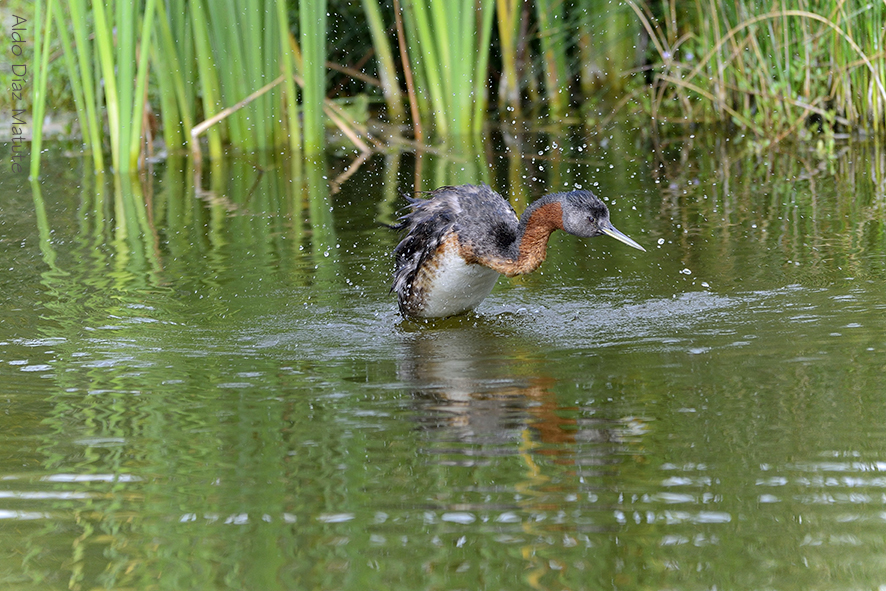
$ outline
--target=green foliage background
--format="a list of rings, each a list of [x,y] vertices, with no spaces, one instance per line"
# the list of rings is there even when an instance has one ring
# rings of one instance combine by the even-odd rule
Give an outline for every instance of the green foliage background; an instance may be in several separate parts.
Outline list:
[[[442,0],[300,0],[227,0],[220,11],[201,1],[168,0],[157,9],[151,40],[129,39],[130,51],[150,50],[147,101],[168,150],[184,149],[191,126],[216,115],[220,120],[202,130],[213,158],[225,143],[245,151],[283,146],[302,151],[302,135],[309,134],[307,152],[324,149],[318,128],[337,129],[344,141],[363,151],[414,139],[421,143],[446,144],[454,137],[479,133],[486,121],[535,125],[566,122],[605,125],[614,118],[634,117],[643,128],[652,119],[658,132],[667,132],[672,126],[720,124],[752,135],[763,145],[788,139],[817,140],[819,134],[881,134],[886,126],[886,3],[857,0],[798,0],[789,6],[779,0],[712,2],[573,0],[463,0],[458,11]],[[51,34],[45,100],[50,114],[74,112],[76,105],[59,35]],[[33,2],[10,0],[1,10],[6,24],[13,12],[29,18],[29,40],[37,36]],[[96,56],[95,80],[80,80],[96,89],[99,112],[108,108]],[[296,78],[269,90],[263,89],[288,61]],[[90,44],[102,40],[92,27],[96,4],[86,1]],[[40,0],[40,5],[67,12],[78,0]],[[139,35],[143,13],[150,0],[137,3],[132,30]],[[101,152],[119,131],[102,122]],[[173,44],[163,45],[160,18],[168,18]],[[0,85],[9,88],[9,66],[0,67]],[[0,107],[8,113],[11,92],[0,93]],[[223,111],[246,99],[251,102],[238,113]],[[369,121],[396,124],[379,130],[366,127]],[[28,76],[37,84],[37,61],[32,61]],[[113,21],[115,1],[103,5]],[[133,80],[118,80],[116,86],[125,89]],[[287,20],[275,31],[277,15]],[[319,83],[326,96],[316,96]]]

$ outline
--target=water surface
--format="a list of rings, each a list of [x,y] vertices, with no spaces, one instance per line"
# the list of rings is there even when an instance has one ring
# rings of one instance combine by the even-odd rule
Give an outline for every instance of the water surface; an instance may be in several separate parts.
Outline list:
[[[652,156],[646,144],[574,133],[520,137],[522,156],[504,140],[446,157],[378,156],[360,164],[334,157],[301,167],[269,157],[236,157],[196,174],[184,161],[161,163],[140,183],[93,175],[79,158],[55,157],[34,189],[23,178],[0,178],[0,577],[3,589],[870,589],[886,584],[886,201],[883,154],[869,146],[850,146],[833,160],[798,151],[767,154],[716,144],[683,144]],[[582,185],[608,199],[615,225],[647,248],[645,255],[612,240],[555,235],[540,273],[502,281],[476,314],[428,323],[402,320],[388,288],[395,234],[383,227],[397,216],[399,193],[458,182],[487,182],[510,194],[517,209],[547,191]]]

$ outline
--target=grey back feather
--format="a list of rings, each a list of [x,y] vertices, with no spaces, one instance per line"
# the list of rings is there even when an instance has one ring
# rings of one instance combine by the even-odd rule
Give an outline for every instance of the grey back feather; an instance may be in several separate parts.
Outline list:
[[[405,236],[394,249],[395,265],[392,290],[402,296],[409,292],[419,271],[450,233],[455,232],[461,243],[468,246],[479,255],[495,250],[499,256],[514,247],[518,232],[519,221],[513,209],[507,201],[486,185],[462,185],[457,187],[445,186],[432,191],[430,199],[406,198],[411,210],[401,217],[401,222],[394,228],[405,232]]]

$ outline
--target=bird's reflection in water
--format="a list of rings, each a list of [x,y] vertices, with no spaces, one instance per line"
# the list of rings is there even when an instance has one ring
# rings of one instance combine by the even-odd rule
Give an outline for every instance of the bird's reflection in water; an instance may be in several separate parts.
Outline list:
[[[605,443],[617,444],[621,437],[621,425],[591,417],[594,410],[586,406],[564,406],[559,403],[555,391],[556,379],[540,370],[543,360],[526,353],[537,348],[492,321],[473,318],[448,320],[445,327],[423,328],[407,334],[406,351],[399,369],[399,378],[413,388],[419,424],[434,435],[435,441],[459,444],[458,455],[451,453],[449,461],[474,463],[477,457],[519,453],[530,441],[534,453],[556,457],[558,462],[575,463],[576,446],[603,444],[596,454],[608,448]],[[579,464],[595,463],[584,450]]]
[[[622,503],[616,493],[623,468],[630,470],[638,451],[634,444],[642,435],[642,421],[604,415],[613,410],[595,407],[591,393],[585,402],[563,394],[568,388],[549,373],[550,361],[534,353],[542,348],[492,320],[470,316],[404,333],[406,351],[398,371],[400,379],[412,387],[415,418],[429,441],[424,451],[427,461],[439,467],[438,478],[421,508],[424,519],[435,510],[438,519],[455,516],[476,524],[476,535],[486,531],[499,543],[519,546],[523,575],[530,588],[549,588],[566,566],[590,570],[595,561],[622,560],[623,551],[614,536],[603,551],[598,547],[601,534],[606,541],[622,526],[613,517],[612,507]],[[455,542],[465,531],[461,526],[448,532]]]

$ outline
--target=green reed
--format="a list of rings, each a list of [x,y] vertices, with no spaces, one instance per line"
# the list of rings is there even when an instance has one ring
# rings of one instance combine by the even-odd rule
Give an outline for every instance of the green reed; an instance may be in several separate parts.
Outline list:
[[[400,89],[398,72],[383,17],[383,13],[378,0],[362,0],[362,3],[368,26],[370,30],[378,64],[381,86],[387,106],[389,119],[395,123],[402,123],[405,119],[405,111],[402,93]]]
[[[39,174],[39,161],[42,145],[42,128],[45,110],[45,99],[48,80],[47,72],[50,48],[49,41],[52,28],[52,2],[48,2],[46,6],[46,15],[43,14],[43,3],[38,1],[34,18],[35,39],[34,46],[34,63],[40,65],[35,68],[34,106],[32,114],[32,137],[30,171],[30,178],[36,178]]]
[[[519,114],[522,109],[520,97],[520,83],[517,58],[519,50],[519,30],[522,0],[496,0],[496,17],[502,65],[502,73],[499,88],[499,109],[508,109],[515,115]]]
[[[207,10],[204,4],[198,0],[194,0],[188,4],[189,8],[190,24],[192,28],[194,54],[197,76],[200,82],[203,115],[205,120],[217,114],[221,109],[221,94],[218,69],[221,67],[216,64],[212,49],[206,15]],[[209,154],[213,160],[221,157],[223,150],[223,132],[226,128],[222,125],[210,127],[207,134]],[[190,150],[197,152],[199,147],[192,145]],[[192,143],[197,140],[192,135]]]
[[[36,4],[38,27],[43,24],[42,9],[46,8],[45,39],[35,45],[35,73],[37,81],[33,102],[34,137],[37,149],[32,149],[31,176],[39,173],[40,143],[45,102],[48,66],[49,34],[53,11],[60,31],[60,39],[85,143],[93,155],[93,162],[99,170],[103,168],[101,132],[103,125],[98,116],[100,106],[95,88],[103,88],[104,109],[107,114],[112,163],[116,171],[124,172],[136,168],[141,146],[141,128],[146,94],[148,54],[156,0],[148,0],[144,6],[131,2],[92,2],[91,11],[93,29],[91,35],[86,26],[88,9],[84,0],[68,0],[66,12],[58,0],[48,0]],[[97,63],[101,76],[101,85],[93,76],[92,63]],[[136,33],[140,21],[140,35]]]
[[[158,15],[157,41],[152,48],[152,61],[156,70],[165,74],[157,77],[158,89],[164,121],[163,129],[165,142],[168,147],[174,149],[185,145],[193,127],[192,110],[193,98],[188,96],[187,87],[185,83],[186,75],[182,64],[186,62],[184,56],[179,54],[173,34],[173,27],[163,1],[157,4]]]
[[[61,31],[58,37],[84,142],[98,171],[104,169],[103,149],[109,146],[113,170],[120,172],[134,171],[152,148],[150,119],[158,114],[167,148],[174,151],[189,144],[193,153],[199,149],[199,134],[206,134],[210,158],[220,158],[226,141],[244,151],[264,150],[287,143],[295,153],[301,149],[301,127],[296,83],[297,63],[285,0],[224,0],[222,5],[204,0],[143,0],[134,2],[119,0],[43,0],[36,3],[34,16],[41,32],[35,43],[33,113],[37,149],[32,151],[32,175],[39,170],[39,148],[46,93],[50,32],[53,22]],[[321,64],[320,76],[313,74],[314,90],[306,94],[315,105],[322,105],[324,94],[323,56],[321,45],[316,62]],[[319,112],[305,124],[322,133],[323,117],[319,106],[312,111],[305,105],[306,115]],[[314,0],[302,3],[312,14],[325,16],[325,2]],[[198,131],[194,132],[197,122],[213,119]]]
[[[566,48],[565,52],[576,57],[568,60],[576,63],[576,71],[571,73],[572,78],[577,77],[583,97],[592,97],[596,94],[605,94],[617,100],[623,92],[632,90],[633,77],[639,65],[637,48],[641,43],[639,22],[631,8],[623,2],[615,3],[608,0],[576,0],[574,7],[567,17],[568,26],[574,33],[575,49]]]
[[[487,100],[489,49],[494,9],[493,0],[409,0],[403,3],[409,33],[409,59],[413,62],[419,94],[429,97],[434,116],[433,122],[439,135],[443,138],[478,133],[485,119]]]
[[[421,121],[433,124],[437,140],[478,133],[489,116],[489,83],[498,79],[498,108],[516,115],[530,102],[545,103],[549,119],[560,120],[572,107],[606,98],[622,108],[638,96],[656,122],[728,123],[750,131],[766,144],[788,137],[808,137],[815,126],[830,133],[848,130],[886,131],[886,3],[860,0],[754,0],[720,1],[574,0],[405,0],[393,19],[404,32],[407,53],[397,58],[392,50],[393,24],[385,21],[383,0],[361,0],[387,111],[390,122],[405,121],[402,83],[406,82],[418,141]],[[188,148],[197,155],[203,145],[212,159],[220,158],[226,144],[245,152],[288,146],[293,153],[323,151],[328,124],[335,123],[362,152],[370,148],[338,113],[328,97],[335,75],[327,67],[327,49],[338,37],[327,35],[327,14],[345,0],[303,0],[297,4],[297,20],[291,23],[288,0],[39,0],[35,6],[32,176],[38,173],[46,90],[62,86],[46,79],[49,56],[60,48],[84,142],[98,171],[106,167],[103,151],[110,148],[110,163],[119,173],[137,169],[152,149],[152,117],[159,121],[167,151]],[[637,72],[651,70],[652,85]]]
[[[68,4],[69,8],[69,17],[73,30],[73,42],[69,33],[64,12],[58,9],[58,2],[52,2],[55,6],[56,25],[62,45],[65,62],[71,85],[77,113],[82,126],[82,139],[93,159],[93,165],[96,170],[102,170],[104,166],[102,143],[102,130],[98,122],[95,94],[95,82],[89,48],[90,42],[86,34],[86,9],[83,0],[70,0]]]
[[[319,153],[324,145],[324,121],[322,108],[325,95],[326,73],[325,63],[326,51],[326,15],[327,5],[326,0],[312,0],[300,3],[299,22],[302,56],[304,133],[304,148],[307,153]]]
[[[551,118],[558,119],[564,115],[569,104],[569,96],[568,89],[569,85],[566,64],[568,48],[568,39],[565,20],[563,0],[535,0],[539,34],[541,42],[541,59],[543,66],[545,88],[549,110]]]
[[[277,0],[275,4],[278,33],[278,39],[280,44],[281,70],[284,77],[283,88],[285,95],[285,118],[290,150],[297,155],[301,150],[302,146],[297,103],[298,99],[294,77],[296,73],[295,60],[291,43],[292,37],[289,27],[285,0]]]

